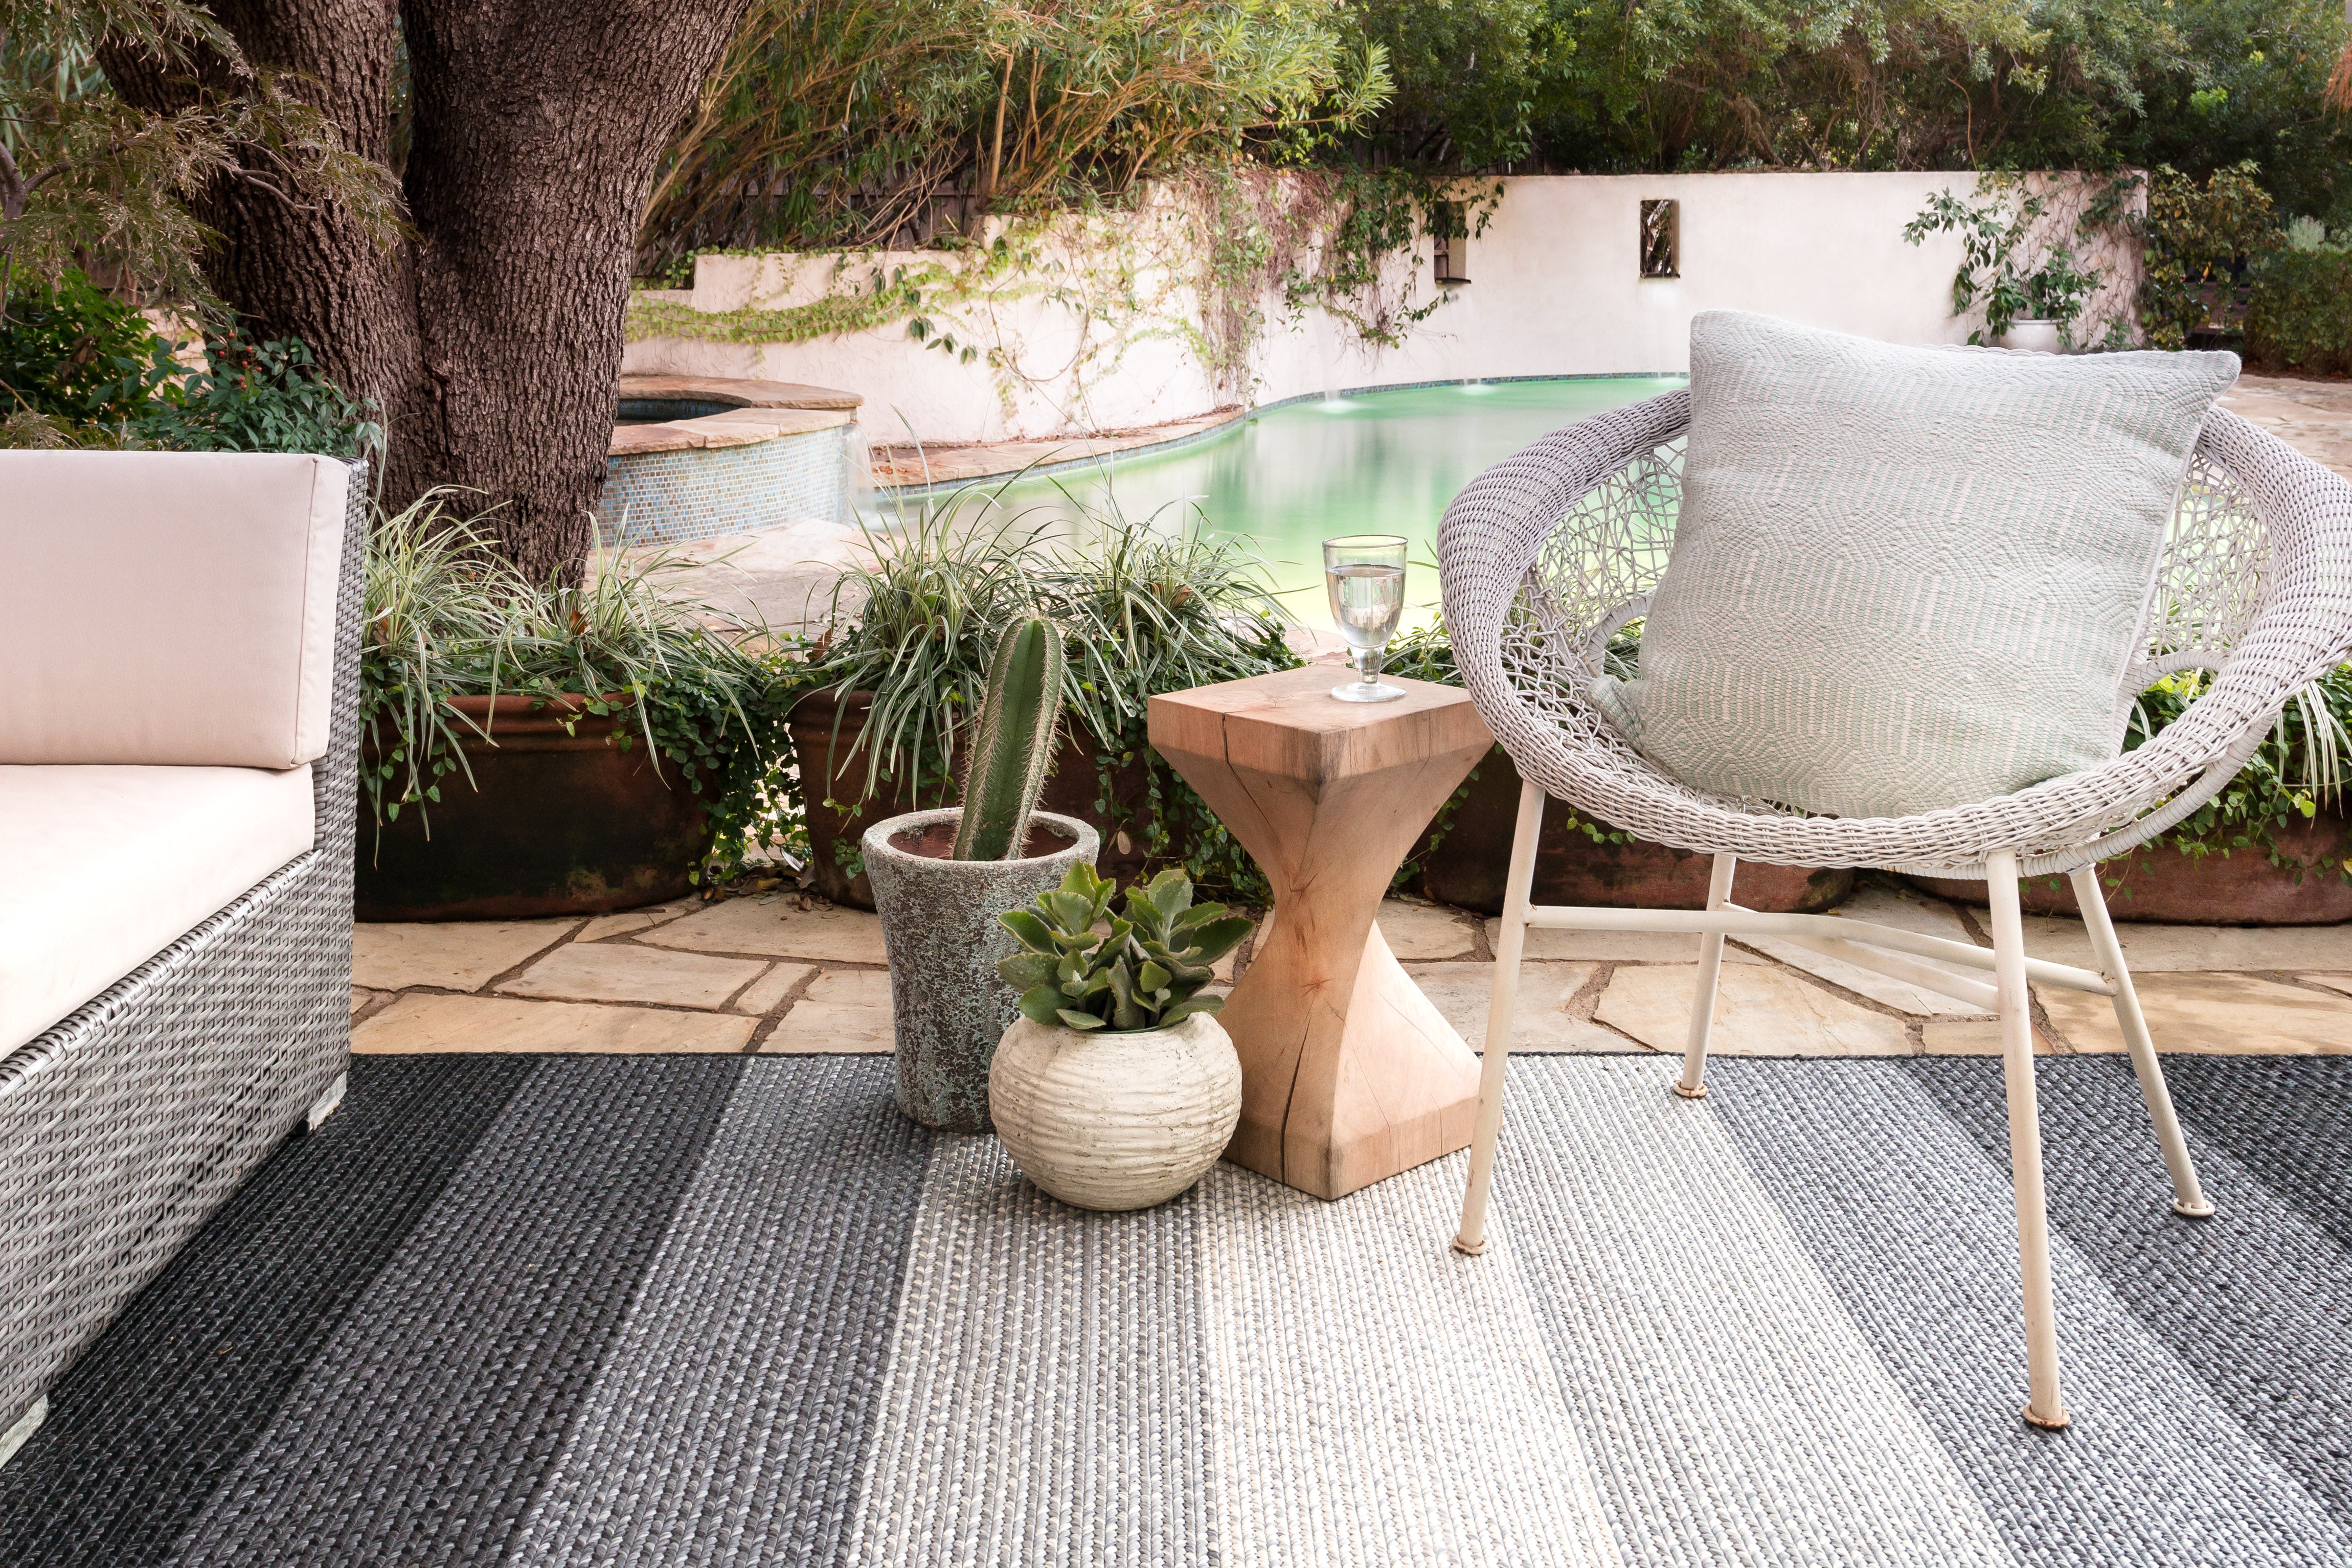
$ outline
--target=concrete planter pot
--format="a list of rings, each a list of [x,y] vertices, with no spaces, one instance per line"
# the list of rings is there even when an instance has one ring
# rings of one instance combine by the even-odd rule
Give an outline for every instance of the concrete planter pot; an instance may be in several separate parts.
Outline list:
[[[996,976],[996,962],[1018,950],[1018,942],[995,921],[1000,913],[1026,906],[1058,885],[1072,866],[1095,861],[1099,841],[1096,830],[1080,820],[1039,811],[1032,818],[1032,849],[1044,828],[1067,841],[1064,847],[1020,860],[957,862],[908,852],[892,841],[944,825],[950,839],[961,810],[954,808],[897,816],[866,828],[861,845],[884,932],[893,992],[897,1103],[910,1118],[935,1129],[971,1133],[989,1132],[989,1073],[997,1042],[1017,1013],[1017,996]]]
[[[1242,1073],[1232,1040],[1213,1015],[1195,1013],[1165,1030],[1078,1031],[1017,1017],[998,1046],[990,1077],[990,1100],[998,1134],[1024,1175],[1050,1195],[1076,1207],[1114,1211],[1150,1207],[1189,1189],[1216,1162],[1234,1134],[1241,1108]]]

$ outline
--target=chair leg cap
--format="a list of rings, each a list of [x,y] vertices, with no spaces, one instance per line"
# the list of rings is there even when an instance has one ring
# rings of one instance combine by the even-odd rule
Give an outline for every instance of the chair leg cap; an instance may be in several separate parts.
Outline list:
[[[2176,1199],[2171,1206],[2174,1212],[2181,1217],[2193,1219],[2201,1219],[2212,1218],[2217,1210],[2210,1201],[2200,1201],[2193,1206]]]
[[[1689,1100],[1702,1100],[1707,1097],[1708,1091],[1706,1086],[1703,1083],[1696,1087],[1687,1087],[1678,1081],[1672,1085],[1674,1093],[1680,1097]]]
[[[1459,1235],[1452,1240],[1453,1250],[1470,1257],[1481,1256],[1486,1251],[1487,1244],[1484,1239],[1475,1241],[1468,1241]]]
[[[2023,1418],[2027,1424],[2038,1429],[2054,1431],[2069,1427],[2071,1417],[2062,1409],[2053,1416],[2047,1417],[2038,1415],[2029,1406],[2023,1412]]]

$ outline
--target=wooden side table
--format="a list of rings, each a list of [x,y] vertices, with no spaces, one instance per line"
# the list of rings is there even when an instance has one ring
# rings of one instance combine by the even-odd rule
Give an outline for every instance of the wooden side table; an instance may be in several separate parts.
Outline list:
[[[1391,875],[1433,814],[1494,743],[1465,692],[1389,675],[1410,694],[1386,705],[1347,704],[1328,695],[1349,673],[1322,664],[1150,698],[1150,739],[1254,856],[1274,886],[1274,916],[1222,1016],[1244,1067],[1244,1109],[1226,1159],[1329,1199],[1469,1145],[1477,1093],[1478,1059],[1396,962],[1375,921]]]

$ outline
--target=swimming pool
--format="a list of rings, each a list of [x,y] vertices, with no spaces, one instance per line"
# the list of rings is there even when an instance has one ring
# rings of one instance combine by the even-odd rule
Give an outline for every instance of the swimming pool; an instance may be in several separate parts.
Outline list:
[[[1424,621],[1437,601],[1433,546],[1438,521],[1455,493],[1479,472],[1551,432],[1581,418],[1680,388],[1683,378],[1612,377],[1495,382],[1402,389],[1278,406],[1209,441],[1165,454],[1106,463],[1012,485],[1003,495],[1005,507],[1043,518],[1068,513],[1062,492],[1082,504],[1100,506],[1107,494],[1129,519],[1159,514],[1171,525],[1191,505],[1213,532],[1246,539],[1264,560],[1288,609],[1314,625],[1327,622],[1319,541],[1343,533],[1402,534],[1413,543],[1407,585],[1408,623]]]

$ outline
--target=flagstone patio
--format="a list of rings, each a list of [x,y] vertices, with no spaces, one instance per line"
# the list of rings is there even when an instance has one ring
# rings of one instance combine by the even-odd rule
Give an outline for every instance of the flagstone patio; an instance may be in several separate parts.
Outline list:
[[[890,999],[881,928],[875,915],[788,891],[583,919],[355,927],[354,1051],[793,1052],[886,1052],[891,1045]],[[2252,928],[2124,925],[2118,929],[2158,1047],[2172,1051],[2352,1054],[2352,926]],[[1962,1003],[1773,940],[1727,944],[1714,1051],[1726,1055],[1816,1057],[1996,1054],[1998,1024]],[[1675,1053],[1683,1044],[1695,969],[1690,936],[1530,931],[1514,1048],[1546,1052]],[[1393,898],[1383,906],[1381,928],[1402,962],[1475,1048],[1484,1036],[1496,923],[1442,906]],[[1884,883],[1867,887],[1838,913],[1990,946],[1981,914]],[[2037,987],[2034,1012],[2041,1051],[2051,1055],[2116,1052],[2123,1047],[2104,998]],[[2091,965],[2089,945],[2077,920],[2029,920],[2031,951],[2063,963]],[[1245,967],[1255,937],[1227,961],[1229,980]]]

